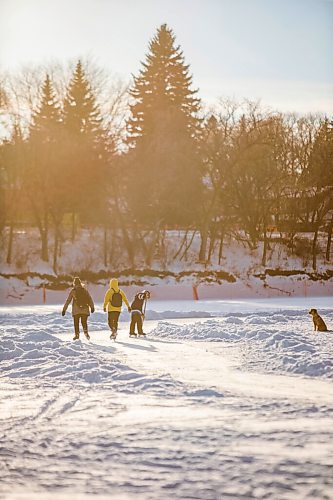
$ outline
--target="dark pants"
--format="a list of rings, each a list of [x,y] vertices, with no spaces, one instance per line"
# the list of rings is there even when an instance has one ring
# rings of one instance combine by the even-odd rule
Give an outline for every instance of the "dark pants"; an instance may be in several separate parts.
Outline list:
[[[118,321],[120,313],[119,311],[109,311],[108,314],[108,324],[110,328],[113,333],[117,332],[118,326]]]
[[[73,316],[74,322],[74,327],[75,335],[79,335],[79,325],[81,319],[81,322],[84,333],[88,333],[88,324],[87,326],[88,315],[86,314],[78,314]]]
[[[133,311],[131,314],[130,333],[130,334],[134,334],[135,332],[135,326],[137,326],[138,333],[141,334],[143,333],[143,322],[141,313],[138,311]]]

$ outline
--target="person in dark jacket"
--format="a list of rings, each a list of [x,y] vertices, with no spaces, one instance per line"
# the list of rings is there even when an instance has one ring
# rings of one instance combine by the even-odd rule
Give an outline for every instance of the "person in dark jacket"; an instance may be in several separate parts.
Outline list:
[[[79,328],[80,320],[83,330],[84,334],[89,341],[90,337],[88,331],[88,317],[90,314],[90,310],[92,314],[95,309],[93,300],[87,289],[83,285],[79,277],[75,277],[73,283],[73,287],[71,290],[63,307],[62,316],[65,316],[66,311],[70,303],[72,304],[72,314],[74,322],[74,327],[75,335],[73,340],[79,339],[79,335],[80,331]]]
[[[138,336],[135,332],[135,328],[137,325],[138,335],[143,337],[145,334],[143,331],[143,323],[145,312],[145,306],[147,301],[150,297],[150,291],[144,290],[136,294],[131,304],[131,315],[130,332],[129,336]]]

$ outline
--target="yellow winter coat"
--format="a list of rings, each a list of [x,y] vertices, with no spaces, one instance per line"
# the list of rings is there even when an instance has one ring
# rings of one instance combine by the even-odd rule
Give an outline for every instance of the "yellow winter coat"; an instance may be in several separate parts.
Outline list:
[[[116,311],[121,312],[121,307],[116,307],[111,304],[111,300],[114,293],[116,292],[120,292],[121,296],[122,296],[123,300],[129,309],[130,305],[126,296],[124,292],[119,288],[117,279],[114,278],[110,280],[110,284],[109,288],[106,293],[104,298],[103,309],[109,311],[107,312]]]

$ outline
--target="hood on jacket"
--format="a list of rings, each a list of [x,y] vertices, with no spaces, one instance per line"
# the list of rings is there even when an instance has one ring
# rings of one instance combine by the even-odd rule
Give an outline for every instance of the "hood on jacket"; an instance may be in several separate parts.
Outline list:
[[[114,289],[117,293],[119,289],[118,280],[119,279],[113,278],[110,281],[110,289]]]
[[[83,283],[81,281],[79,277],[74,277],[73,283],[73,287],[76,288],[78,288],[83,287]]]

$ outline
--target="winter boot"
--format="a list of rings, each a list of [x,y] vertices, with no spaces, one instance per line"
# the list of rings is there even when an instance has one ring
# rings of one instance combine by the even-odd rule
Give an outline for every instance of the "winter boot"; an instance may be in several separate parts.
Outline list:
[[[90,337],[88,331],[84,331],[84,334],[88,341],[89,339],[90,341]]]
[[[111,336],[110,334],[110,339],[116,339],[117,335],[117,330],[113,328],[112,331]]]
[[[75,334],[75,337],[74,335],[73,340],[78,340],[79,338],[79,334]]]
[[[131,333],[130,331],[129,336],[130,337],[135,337],[136,339],[137,335],[135,332]]]

